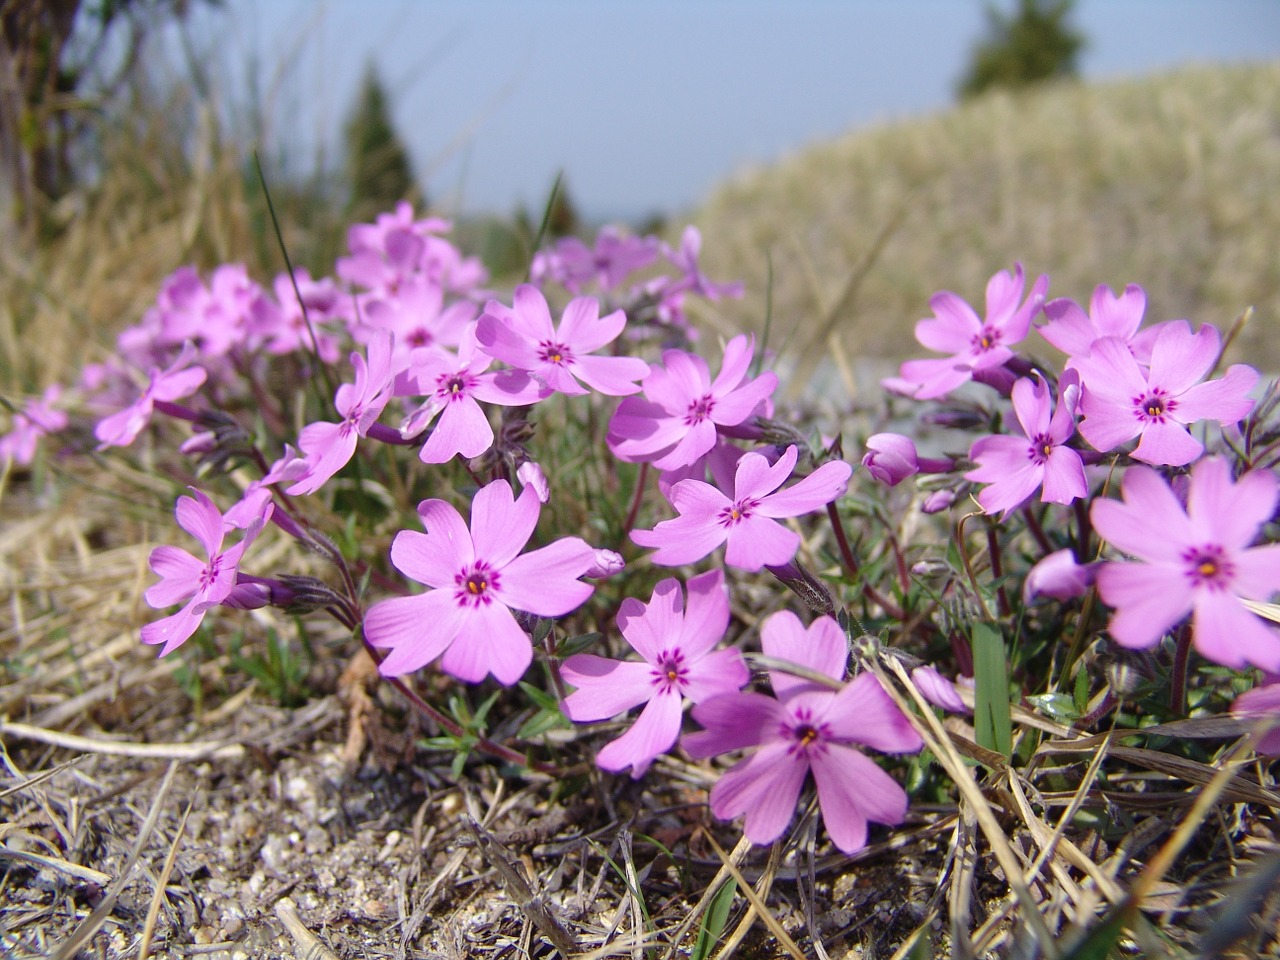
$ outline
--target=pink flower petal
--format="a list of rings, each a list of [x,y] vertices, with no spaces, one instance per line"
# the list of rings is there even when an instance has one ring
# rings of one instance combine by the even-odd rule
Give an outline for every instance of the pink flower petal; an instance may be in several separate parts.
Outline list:
[[[491,673],[497,681],[506,686],[513,685],[523,676],[532,660],[531,639],[516,622],[509,609],[497,603],[466,609],[455,640],[443,653],[440,664],[442,670],[464,681],[477,683]]]
[[[696,760],[760,744],[789,717],[777,699],[754,691],[747,691],[712,698],[697,704],[692,711],[693,718],[706,729],[684,736],[683,748]]]
[[[1104,602],[1116,609],[1108,626],[1109,633],[1120,645],[1131,648],[1148,648],[1155,645],[1171,628],[1185,617],[1192,605],[1184,574],[1177,568],[1152,564],[1126,563],[1107,563],[1100,568],[1097,575],[1097,586]]]
[[[800,545],[800,536],[776,521],[760,515],[746,516],[735,525],[728,528],[727,545],[725,561],[728,565],[751,571],[758,571],[764,567],[781,565],[793,559]]]
[[[517,500],[514,496],[507,480],[497,480],[482,487],[475,495],[471,509],[471,535],[476,555],[494,567],[504,567],[520,553],[532,535],[537,523],[541,507],[536,490],[525,486]]]
[[[922,739],[873,674],[864,672],[855,677],[833,696],[822,719],[829,725],[835,739],[857,743],[888,753],[909,753],[919,751],[923,746]]]
[[[745,814],[744,832],[754,844],[767,844],[781,836],[795,813],[795,808],[809,765],[802,752],[791,752],[787,743],[774,741],[725,772],[711,790],[710,801],[713,812],[718,819],[732,819]]]
[[[905,820],[908,798],[901,786],[871,760],[857,751],[834,743],[828,750],[813,757],[812,766],[826,830],[840,850],[852,854],[866,846],[867,820],[896,826]]]
[[[603,769],[616,772],[632,767],[632,778],[638,779],[645,773],[655,757],[671,749],[678,737],[682,715],[682,698],[675,691],[659,693],[650,700],[634,723],[623,735],[607,744],[598,753],[596,763]]]
[[[366,639],[375,647],[390,647],[391,651],[378,667],[382,676],[398,676],[417,670],[436,659],[455,639],[462,626],[464,611],[446,591],[432,591],[421,595],[387,599],[373,605],[365,614],[363,629]]]
[[[831,617],[819,617],[806,629],[797,616],[789,610],[776,612],[766,619],[761,628],[761,640],[763,651],[767,656],[792,662],[839,681],[844,679],[848,658],[848,644],[843,632]],[[812,682],[779,670],[770,670],[770,682],[779,699],[785,702],[789,697],[802,690],[815,689]]]
[[[561,538],[546,546],[517,557],[501,570],[500,600],[514,608],[543,617],[559,617],[577,608],[592,594],[594,587],[577,579],[586,573],[594,561],[594,549],[579,538]]]
[[[647,662],[614,660],[589,654],[574,654],[561,664],[561,676],[565,683],[577,688],[562,701],[562,708],[569,718],[577,722],[586,722],[606,720],[623,713],[646,701],[653,692],[653,668]]]
[[[1205,589],[1196,590],[1193,624],[1195,648],[1205,657],[1217,663],[1236,669],[1243,669],[1251,665],[1272,672],[1280,671],[1280,632],[1243,606],[1239,598],[1228,593]]]

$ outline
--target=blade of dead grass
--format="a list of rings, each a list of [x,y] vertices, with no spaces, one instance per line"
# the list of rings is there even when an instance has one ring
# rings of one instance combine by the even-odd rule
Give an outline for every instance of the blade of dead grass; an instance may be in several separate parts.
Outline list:
[[[126,886],[159,819],[179,766],[175,760],[170,762],[147,815],[119,876],[97,907],[85,918],[71,935],[52,955],[51,960],[72,960],[109,918],[118,899]]]
[[[752,843],[743,835],[735,846],[727,861],[719,847],[715,848],[722,864],[719,870],[707,885],[701,898],[671,935],[671,942],[662,960],[672,960],[688,930],[699,920],[723,885],[733,876],[738,864],[745,856]]]
[[[138,960],[146,960],[149,956],[156,923],[162,906],[165,900],[165,891],[175,863],[179,849],[191,811],[194,797],[188,802],[178,826],[164,863],[156,882],[156,887],[145,918],[138,950]]]
[[[805,956],[751,885],[746,880],[736,865],[713,838],[708,834],[707,839],[726,869],[735,880],[750,904],[777,940],[779,945],[795,960],[806,960]]]
[[[884,662],[897,676],[916,703],[917,711],[912,711],[885,674],[882,662],[869,659],[868,665],[891,697],[912,723],[946,771],[972,809],[993,853],[1005,874],[1010,889],[1023,908],[1025,919],[1047,959],[1054,960],[1059,955],[1053,938],[1029,888],[1022,878],[1022,867],[972,774],[954,747],[930,705],[920,693],[901,664],[894,658],[885,658]]]
[[[768,897],[777,874],[777,869],[780,863],[782,848],[780,844],[775,843],[772,848],[765,869],[754,890],[754,899],[744,891],[744,896],[748,896],[749,906],[746,913],[716,956],[715,960],[729,960],[739,947],[754,924],[759,914],[755,905],[756,901],[762,902]]]
[[[12,736],[86,753],[180,761],[203,759],[239,759],[245,755],[244,745],[223,741],[197,741],[186,743],[139,743],[101,740],[18,723],[0,722],[0,735]]]
[[[276,915],[297,944],[297,955],[308,960],[339,960],[338,955],[303,923],[294,904],[290,898],[286,897],[279,901],[275,908]]]

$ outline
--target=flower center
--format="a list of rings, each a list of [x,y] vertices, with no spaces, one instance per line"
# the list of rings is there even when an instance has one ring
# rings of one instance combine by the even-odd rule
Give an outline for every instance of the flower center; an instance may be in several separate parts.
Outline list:
[[[499,586],[499,573],[483,561],[477,561],[471,565],[462,569],[455,577],[455,599],[460,606],[475,608],[488,605],[494,601],[492,594]]]
[[[1139,420],[1149,423],[1164,423],[1167,416],[1177,408],[1178,404],[1176,400],[1168,395],[1162,388],[1153,388],[1147,393],[1134,399],[1134,413]]]
[[[982,328],[980,332],[971,339],[971,345],[976,353],[984,353],[989,351],[998,345],[1000,340],[1000,332],[992,327],[988,325]]]
[[[658,658],[652,669],[651,682],[663,692],[674,689],[679,693],[688,679],[688,670],[683,653],[679,649],[663,652]]]
[[[731,505],[720,510],[717,517],[717,522],[726,527],[732,527],[750,517],[754,509],[759,503],[755,500],[749,499],[736,502]]]
[[[1189,549],[1183,553],[1182,559],[1186,565],[1186,574],[1191,583],[1192,588],[1203,588],[1217,592],[1228,589],[1235,575],[1234,565],[1221,546],[1214,544],[1210,544],[1202,547]]]
[[[1046,434],[1037,434],[1032,440],[1028,452],[1028,457],[1035,465],[1040,466],[1044,465],[1050,457],[1055,445],[1051,437]]]
[[[448,401],[454,401],[462,399],[468,396],[474,384],[474,378],[462,373],[442,374],[437,380],[437,396]]]
[[[827,742],[830,740],[830,732],[825,723],[814,722],[811,711],[803,707],[796,710],[789,723],[785,724],[783,732],[784,738],[794,741],[794,746],[789,748],[789,752],[801,752],[808,754],[825,752]]]
[[[565,345],[549,341],[544,341],[539,344],[539,358],[544,362],[559,365],[567,365],[572,363],[574,359],[572,351]]]
[[[208,563],[201,571],[199,577],[199,591],[203,592],[209,589],[217,580],[220,570],[222,558],[220,555],[211,558]]]
[[[688,407],[685,418],[686,425],[691,425],[701,422],[709,417],[715,405],[715,401],[711,394],[706,394],[691,402]]]
[[[433,336],[429,331],[419,328],[412,331],[406,339],[406,343],[412,348],[417,348],[427,346],[432,342]]]

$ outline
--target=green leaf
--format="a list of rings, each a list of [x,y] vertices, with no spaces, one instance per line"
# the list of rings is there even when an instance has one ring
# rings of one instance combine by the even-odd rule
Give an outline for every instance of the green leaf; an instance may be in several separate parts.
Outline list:
[[[1089,681],[1087,672],[1083,667],[1076,672],[1073,694],[1077,717],[1088,712],[1089,692]]]
[[[695,946],[690,956],[690,960],[706,960],[718,942],[726,924],[736,891],[736,881],[730,879],[713,899],[704,916],[700,926]]]
[[[1009,698],[1009,684],[1004,640],[999,630],[989,623],[979,622],[972,625],[971,634],[975,674],[975,727],[978,744],[1007,758],[1012,754],[1012,725]]]
[[[553,729],[571,728],[571,724],[558,707],[553,709],[541,709],[523,724],[517,734],[518,738],[522,740],[531,739]]]
[[[1061,721],[1070,721],[1078,718],[1080,714],[1075,701],[1070,697],[1064,694],[1041,694],[1027,697],[1027,700],[1053,719]]]

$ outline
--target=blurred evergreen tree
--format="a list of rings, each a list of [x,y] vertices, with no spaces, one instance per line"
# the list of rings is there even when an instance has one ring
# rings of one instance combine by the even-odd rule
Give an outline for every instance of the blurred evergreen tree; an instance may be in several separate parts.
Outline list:
[[[1019,0],[1016,12],[1007,15],[991,4],[987,8],[989,36],[975,47],[970,64],[958,87],[961,98],[972,97],[992,87],[1014,88],[1053,78],[1073,77],[1078,74],[1078,56],[1085,44],[1085,38],[1067,23],[1075,0]]]
[[[415,180],[409,153],[392,122],[388,95],[375,66],[371,62],[367,67],[356,101],[345,128],[347,173],[350,189],[348,216],[355,221],[366,220],[392,208],[399,200],[408,200],[420,209],[427,201]]]

